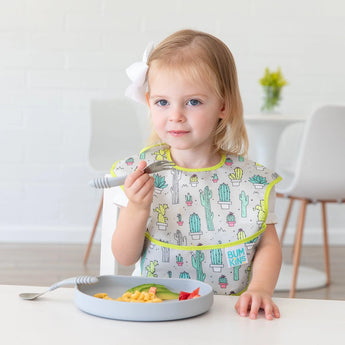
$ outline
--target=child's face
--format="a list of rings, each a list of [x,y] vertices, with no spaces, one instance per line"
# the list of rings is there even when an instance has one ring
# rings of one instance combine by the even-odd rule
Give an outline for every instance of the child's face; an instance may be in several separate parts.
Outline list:
[[[182,73],[166,69],[160,69],[154,65],[150,68],[149,81],[150,92],[148,99],[154,128],[161,140],[171,146],[172,149],[181,150],[191,150],[195,152],[208,152],[212,148],[213,142],[214,131],[219,120],[224,117],[223,103],[207,83],[197,83],[188,78]]]

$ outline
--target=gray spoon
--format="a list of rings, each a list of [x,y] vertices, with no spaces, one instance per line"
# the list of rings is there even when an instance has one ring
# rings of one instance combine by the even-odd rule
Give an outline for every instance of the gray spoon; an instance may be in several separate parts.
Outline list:
[[[19,294],[20,297],[26,300],[33,300],[46,293],[54,290],[60,287],[67,285],[81,285],[85,284],[90,285],[98,282],[100,280],[96,277],[90,276],[76,276],[78,277],[68,278],[66,279],[56,283],[51,286],[46,290],[40,293],[23,293]]]

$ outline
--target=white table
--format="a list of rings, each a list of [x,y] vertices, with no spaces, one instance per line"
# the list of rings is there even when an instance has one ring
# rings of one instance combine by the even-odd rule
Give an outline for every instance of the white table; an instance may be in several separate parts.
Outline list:
[[[279,138],[285,127],[292,123],[305,121],[306,117],[305,116],[293,115],[267,114],[261,114],[257,115],[245,115],[244,117],[249,139],[249,158],[269,168],[274,169],[275,165],[276,150],[279,142]]]
[[[303,344],[324,345],[336,340],[338,344],[343,344],[345,333],[345,301],[309,300],[276,298],[275,302],[280,306],[281,318],[271,321],[266,320],[261,313],[256,321],[239,317],[234,308],[238,297],[222,296],[215,296],[215,302],[211,309],[205,314],[189,319],[159,323],[155,322],[127,322],[99,318],[82,312],[74,304],[74,290],[70,288],[62,288],[48,294],[36,301],[23,301],[17,296],[21,292],[43,291],[44,287],[0,285],[0,304],[1,308],[0,319],[1,330],[0,339],[1,344],[22,345],[47,345],[76,344],[87,345],[102,344],[138,344],[142,345],[149,344],[175,345],[180,344],[253,344],[296,345]]]

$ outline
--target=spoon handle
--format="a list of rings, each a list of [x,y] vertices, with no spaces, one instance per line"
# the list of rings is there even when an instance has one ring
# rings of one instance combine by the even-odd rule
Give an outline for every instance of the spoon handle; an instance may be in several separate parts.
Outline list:
[[[56,283],[49,287],[50,288],[46,291],[52,291],[60,287],[68,285],[74,285],[85,284],[90,285],[98,282],[100,280],[96,277],[90,276],[78,276],[76,277],[68,278]]]

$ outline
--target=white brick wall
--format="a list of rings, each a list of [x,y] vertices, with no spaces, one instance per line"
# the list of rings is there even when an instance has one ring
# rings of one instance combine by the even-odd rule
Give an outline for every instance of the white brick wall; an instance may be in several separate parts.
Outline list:
[[[260,0],[171,1],[153,0],[140,1],[94,0],[0,0],[0,241],[87,241],[100,196],[99,192],[88,188],[87,181],[98,174],[88,166],[89,106],[92,99],[122,97],[128,81],[124,71],[129,64],[140,58],[148,41],[153,40],[157,42],[174,31],[186,27],[208,31],[220,37],[229,45],[236,59],[242,95],[246,113],[256,113],[260,110],[262,95],[258,81],[267,65],[273,69],[280,65],[290,85],[285,88],[281,112],[306,115],[321,103],[344,103],[345,93],[345,2],[338,0],[292,0],[288,1]],[[331,239],[345,241],[341,231],[344,211],[335,204],[331,211],[333,225]],[[310,219],[311,229],[318,227],[318,220]],[[310,230],[309,241],[314,241],[313,230]]]

